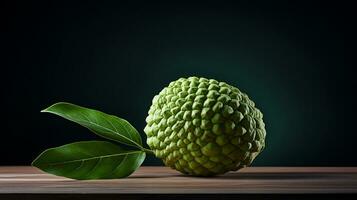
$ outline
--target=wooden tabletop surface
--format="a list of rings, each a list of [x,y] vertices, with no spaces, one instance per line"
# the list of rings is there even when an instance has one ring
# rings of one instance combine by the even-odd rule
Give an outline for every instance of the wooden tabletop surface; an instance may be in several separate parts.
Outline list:
[[[64,178],[44,173],[34,167],[0,167],[0,194],[90,194],[183,194],[237,194],[262,193],[267,194],[312,193],[357,193],[357,167],[251,167],[243,169],[237,172],[228,173],[224,175],[208,178],[191,177],[183,175],[175,171],[165,167],[142,167],[128,178],[112,180],[102,180],[80,181]]]

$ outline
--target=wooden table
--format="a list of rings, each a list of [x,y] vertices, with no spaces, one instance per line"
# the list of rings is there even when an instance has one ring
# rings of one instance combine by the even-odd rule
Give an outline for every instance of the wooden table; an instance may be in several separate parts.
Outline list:
[[[119,199],[155,199],[159,198],[168,199],[234,199],[240,197],[246,199],[285,199],[289,197],[296,199],[308,198],[319,199],[332,199],[337,198],[341,199],[346,198],[357,199],[357,167],[251,167],[223,175],[209,178],[202,178],[185,176],[175,171],[165,167],[142,167],[136,172],[126,179],[108,180],[78,181],[46,174],[35,168],[31,167],[0,167],[0,199]]]

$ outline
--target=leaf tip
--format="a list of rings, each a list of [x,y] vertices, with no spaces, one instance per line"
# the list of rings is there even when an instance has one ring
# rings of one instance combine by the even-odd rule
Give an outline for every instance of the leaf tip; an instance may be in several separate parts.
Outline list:
[[[58,103],[56,103],[46,108],[41,110],[40,112],[43,113],[49,112],[50,109]]]
[[[31,166],[36,167],[37,167],[37,163],[38,159],[36,158],[31,162]]]
[[[55,103],[44,109],[40,111],[42,113],[51,112],[51,109],[56,108],[58,106],[69,104],[70,103],[62,102],[59,102]]]

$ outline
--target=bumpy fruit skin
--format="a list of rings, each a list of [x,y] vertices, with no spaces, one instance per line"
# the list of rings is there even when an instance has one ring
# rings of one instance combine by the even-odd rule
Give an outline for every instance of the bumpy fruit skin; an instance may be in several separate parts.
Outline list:
[[[250,100],[246,94],[241,92],[238,88],[231,86],[224,82],[219,82],[212,79],[193,77],[181,78],[172,82],[153,98],[151,106],[146,119],[147,124],[144,131],[147,135],[147,143],[154,152],[157,157],[162,159],[165,165],[177,170],[185,174],[197,176],[210,176],[224,173],[242,168],[251,164],[255,157],[264,149],[266,132],[262,113],[255,106],[254,102]]]

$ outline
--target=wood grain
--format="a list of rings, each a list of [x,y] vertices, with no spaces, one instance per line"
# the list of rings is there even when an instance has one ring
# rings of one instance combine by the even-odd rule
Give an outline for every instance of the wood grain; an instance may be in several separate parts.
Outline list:
[[[95,195],[105,194],[116,195],[133,194],[137,195],[144,194],[183,194],[181,195],[193,194],[284,194],[357,194],[357,167],[251,167],[223,175],[209,178],[202,178],[185,176],[175,171],[165,167],[142,167],[136,172],[126,179],[108,180],[78,181],[47,174],[33,167],[0,167],[0,195],[7,195],[24,194],[43,194],[47,195],[56,194],[97,194]]]

